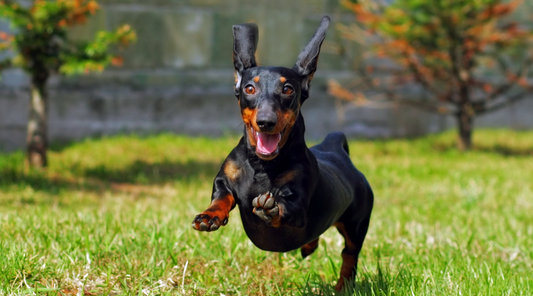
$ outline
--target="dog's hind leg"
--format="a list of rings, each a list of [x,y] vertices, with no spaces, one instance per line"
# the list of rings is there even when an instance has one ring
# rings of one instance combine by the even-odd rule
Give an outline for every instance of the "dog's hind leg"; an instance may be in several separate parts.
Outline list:
[[[358,257],[369,225],[369,219],[366,219],[357,223],[348,223],[338,222],[334,224],[345,240],[345,247],[343,250],[341,255],[343,260],[340,273],[340,277],[335,288],[338,292],[343,289],[346,280],[354,280],[357,270]]]
[[[301,247],[301,252],[302,258],[305,258],[310,255],[317,249],[319,242],[319,238],[316,238],[316,239],[308,243]]]

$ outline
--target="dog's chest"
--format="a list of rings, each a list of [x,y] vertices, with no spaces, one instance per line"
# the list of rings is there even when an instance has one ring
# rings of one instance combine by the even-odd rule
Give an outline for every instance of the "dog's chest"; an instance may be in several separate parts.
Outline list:
[[[273,192],[278,191],[273,181],[266,173],[262,172],[254,172],[252,169],[244,174],[238,184],[235,184],[234,194],[236,195],[237,203],[241,203],[241,206],[248,207],[252,207],[251,203],[254,198],[258,196],[267,192]]]

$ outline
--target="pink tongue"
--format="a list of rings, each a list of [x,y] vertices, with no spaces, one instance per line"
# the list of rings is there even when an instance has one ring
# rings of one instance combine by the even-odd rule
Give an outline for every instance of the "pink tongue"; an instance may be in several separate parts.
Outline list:
[[[261,153],[264,154],[271,154],[277,150],[278,144],[281,139],[281,135],[280,133],[274,134],[268,134],[257,132],[257,145],[256,149]]]

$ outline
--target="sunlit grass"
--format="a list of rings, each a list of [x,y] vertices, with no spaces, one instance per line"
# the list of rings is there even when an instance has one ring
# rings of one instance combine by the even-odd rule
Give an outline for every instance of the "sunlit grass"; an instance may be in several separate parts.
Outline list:
[[[296,251],[282,254],[264,252],[253,246],[244,233],[237,210],[233,211],[228,225],[213,233],[198,233],[189,226],[193,217],[209,204],[212,181],[223,160],[239,138],[217,139],[193,138],[163,134],[149,137],[124,136],[87,140],[50,151],[50,168],[45,172],[25,172],[22,152],[0,155],[0,293],[30,294],[36,292],[40,295],[77,294],[83,288],[86,295],[149,294],[198,295],[332,295],[340,264],[341,238],[333,229],[323,235],[317,252],[304,261]],[[353,295],[532,295],[533,288],[533,132],[476,131],[474,151],[465,153],[456,152],[454,133],[446,133],[415,140],[359,141],[350,143],[352,159],[368,178],[375,192],[376,200],[370,228],[360,259],[360,268]]]

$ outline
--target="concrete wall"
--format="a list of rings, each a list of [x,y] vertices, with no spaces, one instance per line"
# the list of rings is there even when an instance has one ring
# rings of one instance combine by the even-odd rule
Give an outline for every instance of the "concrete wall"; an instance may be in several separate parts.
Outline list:
[[[317,72],[312,86],[311,97],[303,106],[303,113],[306,119],[308,138],[319,139],[332,130],[342,130],[352,137],[389,137],[412,136],[441,131],[455,126],[450,119],[410,109],[389,108],[381,109],[346,106],[342,121],[335,107],[335,100],[326,94],[326,80],[332,78],[346,82],[353,78],[352,63],[358,59],[361,51],[357,46],[342,39],[336,27],[338,23],[349,23],[353,21],[352,14],[342,9],[337,0],[262,0],[258,1],[236,0],[101,0],[102,10],[84,26],[73,29],[70,35],[77,40],[87,40],[100,29],[112,29],[123,23],[130,23],[138,33],[138,42],[124,52],[125,62],[123,67],[109,69],[100,74],[72,77],[54,77],[50,82],[50,103],[49,128],[51,141],[69,141],[91,136],[128,132],[148,133],[166,131],[196,135],[222,135],[226,133],[241,133],[242,126],[233,90],[232,43],[231,25],[246,22],[256,22],[259,26],[259,45],[257,56],[260,65],[292,66],[299,52],[309,40],[323,15],[330,15],[333,21],[324,44]],[[0,85],[0,149],[9,150],[22,148],[24,144],[28,103],[27,76],[19,70],[4,71]],[[533,128],[532,99],[506,109],[479,119],[475,124],[482,126]],[[0,31],[8,26],[0,22]]]

